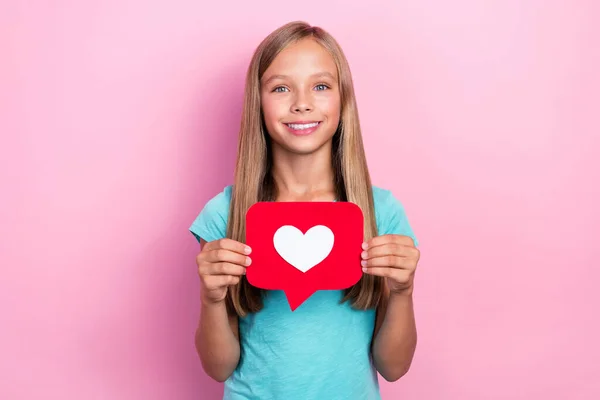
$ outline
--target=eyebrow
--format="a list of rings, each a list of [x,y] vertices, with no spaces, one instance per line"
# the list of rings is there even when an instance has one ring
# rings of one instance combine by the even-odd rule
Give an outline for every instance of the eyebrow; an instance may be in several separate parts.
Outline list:
[[[273,75],[263,82],[265,85],[276,79],[284,79],[289,78],[288,76],[284,75]],[[310,77],[328,77],[334,80],[335,80],[335,77],[329,72],[322,72],[314,74]]]

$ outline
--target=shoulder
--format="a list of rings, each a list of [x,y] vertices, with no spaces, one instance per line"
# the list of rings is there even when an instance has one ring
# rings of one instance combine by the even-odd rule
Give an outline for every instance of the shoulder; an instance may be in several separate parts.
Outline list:
[[[408,236],[412,238],[417,247],[418,241],[410,223],[403,203],[395,196],[391,190],[376,186],[372,186],[375,214],[379,235],[390,234],[394,234]]]
[[[216,194],[208,200],[194,220],[189,228],[190,232],[194,235],[197,240],[203,239],[208,242],[222,238],[226,236],[226,232],[229,209],[231,199],[232,185],[228,185],[223,190]]]

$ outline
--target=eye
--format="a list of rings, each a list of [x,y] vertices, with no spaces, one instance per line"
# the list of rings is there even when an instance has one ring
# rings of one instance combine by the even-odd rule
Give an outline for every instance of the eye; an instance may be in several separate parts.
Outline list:
[[[288,89],[282,86],[279,86],[275,88],[274,87],[273,92],[281,92],[279,93],[283,92],[283,90],[286,90]],[[282,90],[278,90],[280,89],[284,89]]]
[[[329,86],[325,84],[319,84],[316,86],[317,90],[325,90],[329,88]]]

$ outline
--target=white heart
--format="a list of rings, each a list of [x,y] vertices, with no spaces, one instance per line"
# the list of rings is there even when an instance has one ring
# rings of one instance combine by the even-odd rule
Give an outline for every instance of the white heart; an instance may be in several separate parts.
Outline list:
[[[275,233],[273,237],[274,247],[284,260],[302,272],[306,272],[324,260],[332,250],[334,242],[334,233],[327,227],[322,225],[318,225],[311,228],[303,235],[299,229],[290,225],[283,225]]]

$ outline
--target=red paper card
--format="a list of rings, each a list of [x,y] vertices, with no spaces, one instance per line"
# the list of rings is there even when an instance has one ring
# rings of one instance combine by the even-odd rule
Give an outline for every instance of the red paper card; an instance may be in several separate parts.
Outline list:
[[[361,209],[353,203],[347,202],[260,202],[253,205],[248,211],[246,217],[246,242],[252,249],[252,263],[247,269],[246,274],[249,284],[263,289],[276,290],[284,290],[292,311],[298,307],[317,290],[336,290],[348,288],[358,282],[362,276],[361,261],[364,222]]]

